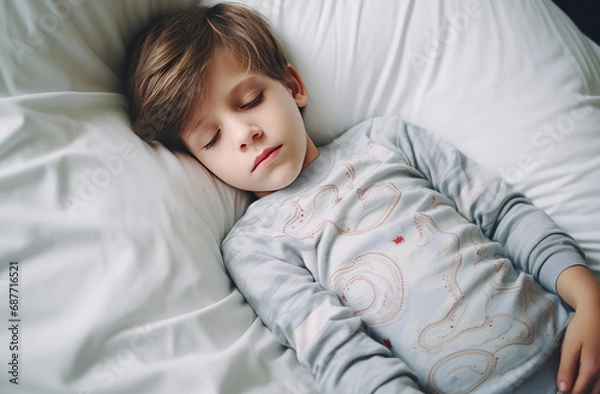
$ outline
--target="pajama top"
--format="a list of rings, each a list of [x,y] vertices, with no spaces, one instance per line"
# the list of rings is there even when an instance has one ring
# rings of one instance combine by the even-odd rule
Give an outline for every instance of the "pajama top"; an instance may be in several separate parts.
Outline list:
[[[373,118],[354,126],[320,150],[320,154],[290,186],[254,202],[221,244],[226,268],[249,303],[282,344],[295,348],[299,360],[313,372],[318,389],[325,393],[353,393],[468,392],[489,394],[506,392],[533,373],[555,349],[573,312],[554,294],[557,277],[565,268],[584,263],[582,251],[550,218],[492,173],[485,170],[438,136],[394,117]]]

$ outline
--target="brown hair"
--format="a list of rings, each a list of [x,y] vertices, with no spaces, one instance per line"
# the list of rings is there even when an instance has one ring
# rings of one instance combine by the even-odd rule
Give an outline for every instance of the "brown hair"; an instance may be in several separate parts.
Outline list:
[[[218,51],[224,50],[244,67],[284,83],[288,75],[287,60],[266,19],[256,12],[243,6],[221,3],[211,7],[202,7],[176,12],[162,17],[154,23],[146,33],[140,37],[131,54],[125,88],[129,101],[134,132],[146,141],[159,141],[173,151],[187,151],[181,137],[184,128],[188,126],[195,109],[200,105],[207,95],[207,84],[208,65]]]

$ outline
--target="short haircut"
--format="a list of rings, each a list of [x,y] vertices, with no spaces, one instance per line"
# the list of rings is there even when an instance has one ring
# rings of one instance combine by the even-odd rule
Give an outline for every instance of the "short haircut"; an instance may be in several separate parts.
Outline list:
[[[183,130],[188,127],[194,112],[206,98],[209,84],[208,77],[209,64],[218,51],[223,51],[242,66],[250,71],[258,72],[284,84],[289,72],[286,58],[266,19],[256,12],[244,6],[222,3],[209,7],[202,7],[176,12],[159,18],[137,41],[130,56],[125,89],[128,97],[134,132],[144,140],[161,142],[171,150],[188,152],[181,137]]]

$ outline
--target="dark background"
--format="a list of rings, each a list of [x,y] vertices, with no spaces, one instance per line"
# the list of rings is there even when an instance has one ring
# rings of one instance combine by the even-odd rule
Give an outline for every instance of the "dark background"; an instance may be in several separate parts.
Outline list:
[[[600,0],[553,0],[555,4],[557,4],[569,16],[587,36],[593,39],[596,43],[600,44]]]

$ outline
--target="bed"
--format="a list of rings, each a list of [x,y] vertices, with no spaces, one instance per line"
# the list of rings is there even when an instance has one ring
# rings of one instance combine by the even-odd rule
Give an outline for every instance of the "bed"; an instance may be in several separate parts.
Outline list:
[[[219,246],[225,234],[250,203],[246,195],[224,186],[193,159],[144,142],[131,133],[125,98],[120,94],[127,43],[157,15],[215,1],[169,0],[76,0],[26,1],[0,0],[0,366],[0,393],[314,393],[312,377],[296,360],[294,352],[279,345],[233,286],[223,266]],[[366,117],[393,113],[445,137],[481,164],[494,170],[527,195],[579,241],[596,276],[600,279],[600,49],[550,0],[431,0],[308,1],[244,0],[268,17],[306,84],[311,99],[304,115],[307,127],[316,142],[324,143]]]

